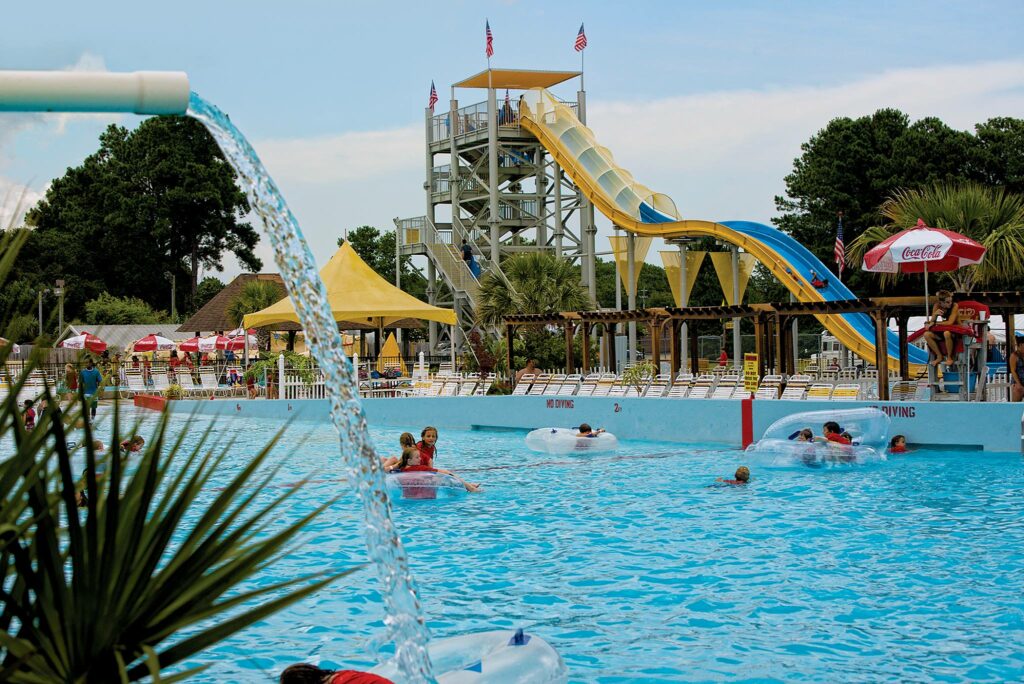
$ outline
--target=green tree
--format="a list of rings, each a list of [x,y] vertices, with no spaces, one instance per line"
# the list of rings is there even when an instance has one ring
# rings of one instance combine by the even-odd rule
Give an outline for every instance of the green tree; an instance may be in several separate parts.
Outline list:
[[[936,118],[927,118],[911,124],[905,114],[893,109],[882,109],[869,116],[835,119],[801,146],[802,155],[794,161],[793,172],[785,177],[786,197],[775,197],[776,209],[783,213],[773,222],[802,243],[826,264],[831,264],[839,211],[844,213],[844,237],[849,244],[866,229],[878,223],[878,210],[887,197],[898,188],[911,188],[942,181],[960,181],[971,177],[970,153],[977,141],[969,133],[952,130]],[[858,269],[852,267],[843,276],[853,290],[865,294],[874,293],[875,281]]]
[[[992,186],[1002,185],[1010,192],[1024,195],[1024,120],[1006,117],[996,117],[975,126],[977,143],[972,151],[971,165],[972,169],[972,178],[984,184]]]
[[[162,323],[167,322],[167,313],[162,311],[155,311],[143,300],[132,297],[117,297],[105,292],[85,303],[85,322],[91,325],[102,325]]]
[[[897,232],[914,226],[920,218],[929,226],[952,230],[968,236],[984,245],[987,251],[981,264],[938,275],[948,280],[956,290],[969,293],[977,285],[1016,287],[1024,278],[1024,196],[1008,192],[1002,187],[993,188],[974,183],[940,184],[924,188],[898,191],[884,203],[881,214],[888,221],[883,225],[870,228],[850,244],[850,256],[859,262],[870,248]],[[897,276],[887,276],[883,282],[892,283]]]
[[[395,269],[396,235],[395,231],[382,232],[373,226],[363,225],[348,232],[347,239],[356,253],[377,273],[390,283],[395,283]],[[401,266],[401,289],[423,301],[427,301],[426,290],[427,286],[426,279],[413,267],[411,256],[402,256],[400,260]],[[337,242],[339,247],[344,243],[346,238],[342,237]]]
[[[274,304],[285,296],[284,288],[272,281],[260,280],[247,281],[241,291],[228,305],[226,312],[227,317],[236,327],[241,325],[245,315],[257,312]],[[269,332],[260,327],[257,334],[260,349],[269,349]]]
[[[492,272],[485,273],[480,282],[479,293],[478,322],[487,325],[499,324],[505,315],[580,310],[589,308],[589,295],[580,283],[579,269],[565,260],[559,259],[549,253],[537,252],[515,255],[502,262],[502,269],[509,283]]]
[[[66,310],[70,319],[81,312],[84,303],[104,292],[119,296],[139,296],[156,309],[170,307],[164,272],[172,272],[188,285],[190,299],[196,295],[200,268],[221,270],[223,254],[232,252],[247,268],[258,271],[262,264],[252,251],[259,237],[251,225],[241,220],[249,212],[249,204],[235,182],[235,172],[224,160],[218,147],[200,123],[186,117],[158,117],[145,120],[135,131],[112,125],[100,136],[100,149],[51,184],[45,199],[27,214],[26,223],[34,229],[22,253],[14,277],[49,283],[58,277],[67,280]]]
[[[192,313],[196,312],[204,306],[225,287],[225,283],[215,277],[207,276],[198,284],[196,294],[192,301]]]

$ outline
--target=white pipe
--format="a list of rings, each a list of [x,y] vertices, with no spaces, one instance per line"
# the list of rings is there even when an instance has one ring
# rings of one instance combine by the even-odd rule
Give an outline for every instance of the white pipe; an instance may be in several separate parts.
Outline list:
[[[184,72],[135,72],[125,73],[58,71],[0,71],[0,111],[27,112],[122,112],[149,115],[185,114],[189,105],[190,90],[188,78]]]

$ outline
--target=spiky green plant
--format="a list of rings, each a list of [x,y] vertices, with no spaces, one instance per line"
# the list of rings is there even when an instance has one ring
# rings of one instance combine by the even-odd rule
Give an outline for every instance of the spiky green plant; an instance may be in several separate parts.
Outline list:
[[[162,674],[243,628],[321,589],[345,572],[313,572],[259,588],[244,588],[245,583],[288,553],[290,543],[330,502],[284,526],[276,524],[281,509],[298,487],[263,503],[257,497],[275,477],[275,469],[264,469],[273,441],[248,463],[225,488],[211,495],[210,478],[227,460],[231,444],[215,449],[207,432],[191,450],[183,447],[184,431],[172,441],[163,416],[130,474],[118,454],[104,459],[94,451],[92,429],[83,396],[64,409],[49,392],[35,430],[25,431],[16,399],[28,375],[24,372],[0,400],[0,439],[9,444],[0,460],[0,681],[27,684],[50,682],[101,683],[138,681],[179,681],[204,668]],[[82,425],[85,473],[73,470],[65,424]],[[19,238],[0,234],[0,285],[5,281]],[[118,445],[122,436],[115,406],[111,444]],[[0,349],[0,369],[6,360],[10,345]],[[80,492],[88,501],[79,508]]]
[[[478,322],[485,325],[499,324],[505,315],[580,310],[590,306],[589,297],[585,288],[581,285],[579,271],[567,261],[559,259],[552,254],[538,252],[517,255],[509,258],[501,264],[508,283],[492,271],[487,273],[481,279],[479,293]]]
[[[851,242],[848,249],[850,262],[860,263],[865,253],[875,245],[901,230],[913,227],[920,218],[929,226],[960,232],[984,245],[987,251],[981,264],[942,274],[956,290],[969,293],[977,286],[997,282],[1012,282],[1024,279],[1024,197],[999,187],[989,187],[974,183],[938,184],[930,187],[897,191],[880,207],[880,215],[888,221],[883,225],[869,228]],[[893,283],[898,274],[880,274],[883,286]]]

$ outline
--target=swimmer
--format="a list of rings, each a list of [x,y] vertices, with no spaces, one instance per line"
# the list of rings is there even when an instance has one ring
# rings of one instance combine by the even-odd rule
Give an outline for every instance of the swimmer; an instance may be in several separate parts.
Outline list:
[[[421,433],[421,441],[415,445],[420,452],[424,466],[431,467],[436,456],[436,444],[438,437],[438,429],[432,426],[426,426]]]
[[[749,483],[750,477],[750,469],[746,466],[740,466],[735,472],[734,479],[730,479],[716,478],[716,482],[719,482],[730,485],[745,485]]]
[[[126,454],[139,452],[145,444],[145,439],[139,435],[132,436],[132,438],[122,441],[120,445],[120,450]]]
[[[414,436],[409,432],[405,432],[400,435],[399,441],[401,450],[404,451],[406,448],[415,447],[416,443]],[[398,467],[401,457],[399,456],[390,456],[382,458],[382,466],[386,472],[393,470]]]
[[[399,468],[392,472],[434,472],[452,477],[458,481],[470,492],[479,492],[480,488],[479,484],[469,483],[451,471],[443,469],[438,469],[431,466],[422,464],[422,453],[418,447],[411,447],[404,450],[399,464]]]
[[[602,428],[595,430],[587,423],[582,423],[578,429],[579,431],[575,437],[581,437],[594,438],[606,431]]]
[[[906,444],[906,437],[903,435],[895,435],[891,440],[889,446],[889,453],[907,453],[908,451]]]
[[[24,412],[23,416],[24,422],[24,427],[26,431],[30,431],[35,428],[36,420],[36,412],[33,407],[34,403],[32,399],[24,399]]]
[[[287,667],[281,674],[279,680],[280,684],[394,684],[391,680],[369,673],[352,670],[333,670],[323,669],[307,663],[300,663]]]

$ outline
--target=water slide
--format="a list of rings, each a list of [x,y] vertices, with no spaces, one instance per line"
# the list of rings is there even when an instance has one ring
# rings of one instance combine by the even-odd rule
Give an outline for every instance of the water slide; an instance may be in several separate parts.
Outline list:
[[[581,123],[570,108],[543,88],[526,91],[520,101],[520,125],[537,138],[593,204],[616,225],[639,235],[657,237],[711,237],[737,246],[754,255],[801,302],[831,301],[856,298],[855,294],[831,274],[826,288],[816,289],[810,283],[812,270],[825,277],[830,275],[829,269],[799,242],[781,231],[759,223],[743,221],[682,220],[671,198],[637,183],[629,172],[617,165],[611,152],[597,142],[591,130]],[[871,364],[875,362],[875,326],[869,314],[816,316],[828,331],[850,350]],[[898,363],[899,350],[898,335],[888,331],[888,352],[891,366]],[[910,364],[921,365],[928,363],[927,352],[911,345],[908,352]]]

